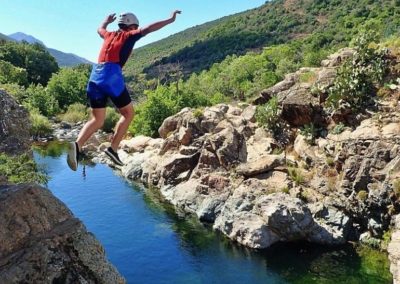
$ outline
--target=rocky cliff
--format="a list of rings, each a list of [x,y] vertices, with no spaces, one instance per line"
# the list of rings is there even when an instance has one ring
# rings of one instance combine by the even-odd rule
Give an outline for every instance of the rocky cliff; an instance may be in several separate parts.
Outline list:
[[[72,214],[66,206],[52,195],[49,190],[36,185],[24,185],[0,186],[0,282],[5,284],[10,283],[125,283],[124,279],[120,276],[114,267],[106,260],[104,250],[100,244],[78,219],[74,218]]]
[[[0,153],[2,152],[7,153],[12,155],[19,154],[25,152],[30,149],[31,138],[30,133],[30,125],[29,114],[23,106],[18,105],[14,99],[3,91],[0,89]]]
[[[66,206],[52,195],[50,191],[37,185],[24,184],[18,185],[7,185],[7,180],[0,171],[0,283],[4,284],[11,283],[126,283],[111,264],[106,260],[104,250],[100,244],[79,220],[75,218]],[[17,155],[30,151],[31,142],[29,114],[25,109],[17,104],[13,98],[0,90],[0,153],[10,155]]]

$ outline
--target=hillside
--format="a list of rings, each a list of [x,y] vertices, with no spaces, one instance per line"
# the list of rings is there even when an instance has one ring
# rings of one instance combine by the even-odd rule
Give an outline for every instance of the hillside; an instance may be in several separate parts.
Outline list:
[[[257,51],[266,46],[283,43],[299,39],[308,39],[314,42],[316,48],[331,46],[337,47],[346,45],[362,25],[369,24],[386,34],[390,34],[397,30],[400,22],[400,1],[377,1],[363,0],[359,1],[351,0],[347,1],[329,0],[314,1],[308,0],[275,0],[267,3],[258,8],[230,16],[186,30],[159,41],[137,49],[125,68],[129,77],[139,73],[144,72],[150,77],[163,79],[169,71],[179,69],[186,75],[209,68],[213,63],[220,62],[229,55],[235,54],[240,55],[252,50]],[[374,19],[379,23],[373,23]]]
[[[60,67],[66,67],[75,66],[81,64],[90,64],[92,63],[88,60],[71,53],[67,53],[51,48],[46,47],[50,54],[55,58],[57,62]],[[36,38],[30,35],[25,34],[21,32],[17,32],[7,36],[9,40],[10,39],[18,41],[25,41],[32,44],[33,43],[39,43],[44,46],[46,45],[43,42]]]
[[[0,40],[12,40],[12,39],[5,35],[1,33],[0,34]]]

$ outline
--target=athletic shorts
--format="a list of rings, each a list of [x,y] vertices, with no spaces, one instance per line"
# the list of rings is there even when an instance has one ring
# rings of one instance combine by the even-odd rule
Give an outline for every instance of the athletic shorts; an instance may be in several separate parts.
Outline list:
[[[129,104],[131,100],[129,93],[126,88],[121,68],[118,64],[114,63],[106,62],[108,63],[95,64],[92,70],[87,87],[87,95],[89,103],[92,108],[105,108],[107,103],[109,97],[117,108],[121,108]]]

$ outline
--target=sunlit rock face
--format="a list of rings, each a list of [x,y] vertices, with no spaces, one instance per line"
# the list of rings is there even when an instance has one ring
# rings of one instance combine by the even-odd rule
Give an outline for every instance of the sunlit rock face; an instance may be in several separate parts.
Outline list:
[[[52,195],[50,191],[37,185],[24,184],[22,185],[0,186],[0,267],[1,283],[125,283],[124,279],[120,276],[115,268],[106,260],[103,248],[93,235],[87,231],[81,221],[74,217],[68,208],[60,201]]]

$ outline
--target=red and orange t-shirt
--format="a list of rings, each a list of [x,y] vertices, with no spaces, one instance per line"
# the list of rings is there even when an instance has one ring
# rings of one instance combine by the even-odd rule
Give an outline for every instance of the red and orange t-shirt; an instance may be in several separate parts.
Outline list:
[[[104,40],[98,59],[98,63],[107,62],[111,62],[116,63],[123,67],[129,57],[131,53],[135,43],[143,36],[141,30],[139,29],[131,31],[126,31],[120,30],[111,32],[104,30],[99,31]]]

